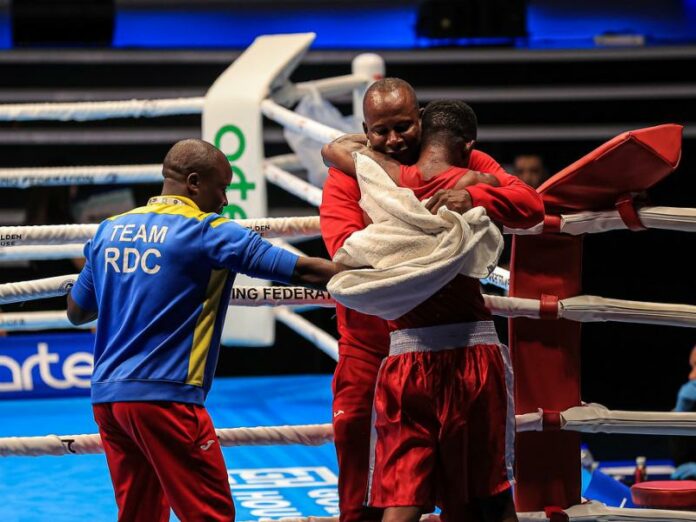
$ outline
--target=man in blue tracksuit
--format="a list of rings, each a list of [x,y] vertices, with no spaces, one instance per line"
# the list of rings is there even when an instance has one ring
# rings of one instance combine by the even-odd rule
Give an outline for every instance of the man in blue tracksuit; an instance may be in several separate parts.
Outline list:
[[[227,304],[236,273],[288,283],[323,287],[340,266],[319,258],[301,258],[270,243],[219,214],[227,202],[225,192],[233,177],[227,158],[214,146],[199,140],[185,140],[174,145],[163,162],[163,195],[151,198],[147,205],[107,219],[100,225],[93,239],[85,246],[86,263],[68,298],[68,316],[75,325],[97,319],[92,392],[93,410],[108,461],[121,521],[168,521],[170,506],[182,521],[234,521],[234,510],[223,456],[210,418],[202,405],[212,383]]]

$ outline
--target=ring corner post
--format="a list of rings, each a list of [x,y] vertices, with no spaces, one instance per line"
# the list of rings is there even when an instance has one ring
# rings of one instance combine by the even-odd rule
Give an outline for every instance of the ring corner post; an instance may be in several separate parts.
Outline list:
[[[260,103],[276,89],[285,84],[315,38],[313,33],[260,36],[217,79],[206,94],[202,117],[202,138],[218,147],[228,158],[232,166],[233,180],[227,190],[228,205],[223,214],[232,219],[254,218],[267,216],[266,186],[263,171],[264,151],[263,138],[263,126]],[[255,308],[229,307],[222,335],[222,343],[226,345],[251,346],[271,346],[275,340],[275,317],[271,308]],[[247,285],[268,285],[268,281],[258,281],[238,274],[236,284]]]
[[[517,415],[534,412],[538,409],[561,411],[580,404],[580,323],[563,320],[543,320],[517,318],[510,319],[509,338],[515,375],[515,398]],[[516,438],[515,465],[516,483],[515,498],[518,511],[538,511],[550,506],[565,508],[581,503],[580,434],[561,431],[519,433]],[[542,294],[553,295],[561,299],[581,294],[582,236],[542,235],[514,236],[511,269],[510,296],[539,299]]]

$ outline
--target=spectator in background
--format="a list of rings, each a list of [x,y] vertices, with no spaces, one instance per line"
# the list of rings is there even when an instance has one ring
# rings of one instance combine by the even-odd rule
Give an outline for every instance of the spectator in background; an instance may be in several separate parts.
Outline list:
[[[532,187],[536,189],[547,179],[548,175],[541,156],[536,154],[520,154],[515,157],[513,167],[513,174]]]
[[[696,439],[693,437],[686,436],[684,437],[673,437],[671,442],[674,461],[677,468],[671,478],[679,480],[696,479]],[[687,379],[689,379],[680,389],[677,396],[677,403],[674,412],[696,412],[696,345],[694,345],[690,353],[689,361],[691,369]]]

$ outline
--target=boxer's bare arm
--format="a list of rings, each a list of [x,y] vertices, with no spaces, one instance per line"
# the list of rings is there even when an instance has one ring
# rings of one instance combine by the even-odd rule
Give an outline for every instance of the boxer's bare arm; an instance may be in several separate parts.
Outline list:
[[[323,146],[321,151],[324,162],[327,166],[332,167],[352,177],[356,178],[355,164],[352,155],[354,151],[368,156],[380,165],[394,181],[398,183],[400,176],[400,163],[385,154],[375,151],[370,148],[365,135],[359,134],[352,134],[342,136],[330,143]]]
[[[324,163],[328,167],[332,167],[352,177],[355,177],[355,168],[352,156],[352,152],[362,152],[367,150],[368,144],[365,134],[346,134],[323,146],[321,152]]]

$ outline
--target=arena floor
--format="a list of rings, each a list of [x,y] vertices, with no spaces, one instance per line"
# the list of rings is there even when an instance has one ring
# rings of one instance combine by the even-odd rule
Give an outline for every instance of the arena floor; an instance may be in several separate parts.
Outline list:
[[[224,449],[239,521],[309,515],[328,516],[337,513],[337,468],[333,444],[318,447],[292,446],[238,447]],[[116,519],[116,509],[104,455],[57,456],[0,458],[0,521],[5,522],[35,522],[110,521]],[[331,419],[331,376],[302,376],[217,379],[206,404],[217,428],[270,425],[327,423]],[[96,433],[88,398],[0,401],[0,437]]]

